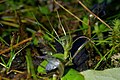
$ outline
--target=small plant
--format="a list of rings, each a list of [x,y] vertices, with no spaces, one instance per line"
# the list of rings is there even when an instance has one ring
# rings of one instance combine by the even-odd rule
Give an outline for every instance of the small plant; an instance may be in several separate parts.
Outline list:
[[[110,46],[114,47],[120,43],[120,32],[119,34],[120,30],[120,20],[118,19],[117,19],[113,21],[113,31],[111,32],[109,32],[109,36],[111,37],[111,43],[109,44]],[[120,47],[119,45],[115,50],[115,53],[118,53],[120,51],[119,47]]]

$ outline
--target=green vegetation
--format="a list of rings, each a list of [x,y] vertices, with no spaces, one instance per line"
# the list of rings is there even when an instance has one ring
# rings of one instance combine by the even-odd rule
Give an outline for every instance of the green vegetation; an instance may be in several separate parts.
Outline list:
[[[120,53],[119,55],[120,49],[120,14],[119,12],[120,8],[119,4],[120,1],[116,0],[95,0],[97,1],[91,0],[76,0],[78,1],[70,0],[25,0],[1,0],[0,3],[0,80],[40,80],[96,80],[96,76],[100,77],[99,80],[105,80],[109,79],[114,80],[118,80],[119,72],[120,62]],[[109,73],[115,73],[115,74],[111,77]],[[102,71],[95,71],[97,70],[104,70]],[[96,75],[95,77],[94,72]],[[114,4],[114,9],[113,7]]]

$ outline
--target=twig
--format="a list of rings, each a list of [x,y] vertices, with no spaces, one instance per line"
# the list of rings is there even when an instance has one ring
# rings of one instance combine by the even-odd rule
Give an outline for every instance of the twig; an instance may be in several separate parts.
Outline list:
[[[20,45],[32,40],[32,37],[31,37],[29,38],[28,38],[12,46],[12,48],[14,48],[18,47]],[[0,52],[0,54],[3,54],[10,51],[12,49],[10,48],[8,48]]]
[[[84,22],[79,18],[71,12],[68,10],[55,0],[54,1],[54,2],[67,12],[79,21],[86,25],[89,25]]]
[[[112,30],[112,28],[105,22],[96,15],[85,6],[82,2],[78,0],[79,4],[84,8],[91,14],[99,20],[110,29]]]

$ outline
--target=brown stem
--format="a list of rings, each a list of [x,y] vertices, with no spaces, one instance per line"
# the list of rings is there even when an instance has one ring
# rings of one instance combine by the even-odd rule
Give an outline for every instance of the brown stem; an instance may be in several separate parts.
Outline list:
[[[19,46],[20,45],[32,40],[32,37],[31,37],[29,38],[28,38],[12,46],[12,48],[15,48]],[[10,51],[11,50],[11,46],[10,48],[8,48],[4,50],[1,51],[0,54],[3,54]]]

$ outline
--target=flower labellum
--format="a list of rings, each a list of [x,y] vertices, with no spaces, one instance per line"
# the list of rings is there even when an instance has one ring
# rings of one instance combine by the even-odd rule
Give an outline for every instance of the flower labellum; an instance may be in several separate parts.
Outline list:
[[[48,71],[50,71],[58,68],[61,62],[57,59],[53,58],[46,59],[48,60],[48,63],[46,67],[46,71],[50,72]]]

